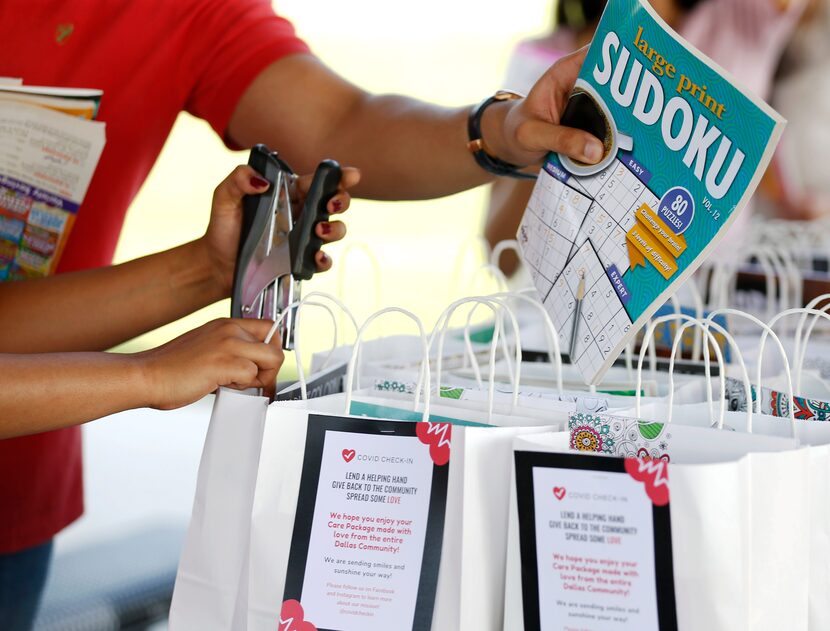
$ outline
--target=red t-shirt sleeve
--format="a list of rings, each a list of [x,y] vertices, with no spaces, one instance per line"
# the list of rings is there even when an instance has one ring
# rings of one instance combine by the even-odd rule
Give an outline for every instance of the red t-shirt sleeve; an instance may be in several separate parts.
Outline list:
[[[199,38],[200,45],[194,47],[192,41],[184,43],[189,59],[188,67],[196,69],[191,90],[186,102],[186,111],[207,121],[227,144],[226,131],[231,116],[242,94],[254,79],[270,64],[288,55],[309,52],[308,46],[297,37],[291,22],[275,14],[269,2],[264,0],[205,0],[199,4],[190,33]]]

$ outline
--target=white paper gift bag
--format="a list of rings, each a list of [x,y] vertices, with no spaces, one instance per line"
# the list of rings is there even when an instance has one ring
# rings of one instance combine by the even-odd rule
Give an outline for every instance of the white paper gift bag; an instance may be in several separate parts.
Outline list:
[[[193,510],[178,570],[170,612],[169,626],[172,631],[244,629],[245,609],[237,608],[241,593],[245,590],[251,511],[256,483],[261,444],[268,402],[267,398],[221,388],[216,397],[200,464]]]
[[[240,594],[240,607],[244,607],[248,613],[246,629],[276,629],[281,606],[296,509],[297,497],[302,468],[309,412],[306,408],[309,402],[299,401],[272,405],[265,431],[256,492],[253,504],[250,539],[251,543],[246,569],[249,577],[249,588],[247,594]]]
[[[683,386],[684,396],[675,395],[664,402],[654,402],[620,413],[641,418],[665,418],[675,423],[701,427],[717,424],[729,430],[769,436],[793,437],[807,450],[808,475],[800,482],[807,494],[809,516],[807,520],[809,553],[807,557],[809,565],[808,596],[808,623],[811,630],[830,628],[830,591],[828,587],[828,568],[830,564],[830,524],[827,519],[828,509],[828,483],[830,443],[830,423],[823,422],[827,417],[827,403],[793,395],[793,382],[783,345],[767,323],[757,323],[766,331],[760,340],[754,340],[755,351],[769,335],[778,346],[782,376],[777,380],[783,383],[788,392],[751,385],[743,356],[743,346],[731,340],[734,365],[730,368],[743,379],[726,378],[724,385],[715,379],[697,382],[697,396],[690,396],[690,385]],[[708,397],[711,401],[713,394],[719,408],[715,422],[711,404],[697,403],[677,404],[679,400],[701,401]],[[789,584],[803,586],[804,573],[797,573]],[[759,364],[756,368],[756,380],[763,374]],[[803,310],[793,310],[782,315],[797,314]],[[781,315],[774,317],[770,324],[774,324]],[[725,400],[716,400],[725,393]],[[723,411],[727,404],[731,411]]]
[[[648,454],[644,460],[630,459],[655,468],[666,466],[668,473],[672,567],[677,628],[681,630],[760,629],[807,629],[809,491],[804,484],[810,464],[809,451],[795,448],[792,440],[678,426],[671,433],[650,423],[638,427],[631,419],[607,417],[608,430],[579,418],[583,434],[566,433],[516,438],[516,451],[562,452],[572,449],[574,439],[588,439],[593,430],[598,440],[618,438],[630,455]],[[523,575],[527,579],[520,552],[518,501],[514,491],[509,539],[505,631],[539,627],[525,627],[527,613],[523,593]],[[667,441],[667,453],[654,457],[652,441]],[[627,606],[608,598],[604,606]],[[553,495],[542,496],[554,504],[559,500]],[[594,503],[584,510],[600,512]],[[573,619],[573,624],[587,624],[587,620]],[[554,594],[546,592],[543,598],[554,599]],[[650,626],[624,628],[657,629]],[[665,460],[671,454],[671,465]]]
[[[249,561],[248,628],[254,630],[284,626],[290,631],[309,628],[344,629],[430,628],[434,613],[445,525],[460,500],[448,501],[452,427],[448,424],[348,417],[342,396],[339,414],[319,413],[329,397],[312,401],[273,405],[269,414],[253,513]],[[358,351],[351,358],[348,382],[351,386]],[[362,334],[378,313],[361,328],[355,346],[359,348]],[[423,362],[428,392],[429,364]],[[422,351],[426,351],[426,339],[421,328]],[[428,400],[421,419],[429,419]]]
[[[455,427],[450,475],[451,492],[447,499],[460,502],[460,509],[448,514],[433,631],[475,631],[501,628],[503,617],[503,600],[507,550],[508,509],[510,493],[510,478],[506,473],[511,466],[513,440],[516,436],[541,433],[550,430],[544,427],[522,428]]]
[[[441,423],[395,421],[338,416],[281,405],[273,405],[266,432],[252,521],[248,630],[274,629],[276,622],[295,614],[318,628],[350,631],[360,629],[458,629],[461,566],[462,494],[464,487],[463,428]],[[503,436],[501,443],[507,448],[513,436]],[[404,493],[400,504],[389,493]],[[433,453],[438,447],[447,457],[443,460]],[[428,470],[431,482],[422,475]]]
[[[828,481],[830,477],[830,423],[753,414],[749,419],[747,411],[737,412],[728,411],[724,413],[723,427],[730,431],[745,432],[751,430],[754,434],[771,436],[788,437],[795,436],[807,453],[808,473],[800,483],[807,493],[809,516],[804,525],[809,529],[808,540],[809,552],[806,557],[809,565],[808,597],[809,629],[815,631],[830,628],[830,519],[830,498],[828,494]],[[707,403],[676,405],[672,411],[672,423],[703,427],[712,425]],[[662,418],[668,413],[668,404],[651,404],[642,405],[641,413],[647,418]],[[793,577],[793,585],[803,585],[803,575]],[[792,563],[787,563],[786,568],[794,567]]]
[[[453,405],[422,407],[411,397],[404,399],[350,393],[356,361],[353,355],[347,382],[347,394],[325,397],[311,401],[273,404],[269,409],[253,511],[248,594],[249,630],[270,629],[289,612],[323,628],[377,628],[380,618],[370,615],[360,618],[341,617],[335,624],[313,585],[327,570],[304,576],[302,591],[292,591],[298,572],[290,557],[298,550],[308,550],[306,559],[317,559],[316,566],[327,566],[326,555],[320,555],[320,539],[315,543],[302,536],[302,524],[316,508],[308,508],[309,490],[304,478],[311,471],[319,471],[320,480],[336,481],[328,472],[331,467],[351,467],[340,461],[352,456],[362,466],[365,450],[360,432],[354,433],[354,449],[327,455],[335,462],[319,467],[314,446],[318,424],[328,424],[325,440],[359,426],[386,428],[420,426],[442,427],[448,421],[468,423],[483,419],[480,402],[472,410],[464,401],[450,401]],[[501,627],[507,536],[507,507],[513,438],[519,434],[551,430],[537,419],[530,419],[531,427],[485,427],[452,425],[441,536],[427,541],[430,550],[440,552],[431,620],[423,627],[404,606],[397,614],[396,625],[384,628],[426,628],[448,631],[494,629]],[[333,598],[348,602],[350,590],[332,586]],[[357,410],[377,420],[349,417]],[[319,485],[315,501],[328,501]],[[517,423],[522,417],[504,416],[504,423]],[[424,390],[430,391],[428,370],[424,380]],[[352,611],[351,606],[341,605],[342,611]],[[370,561],[371,551],[363,556]],[[340,558],[332,552],[328,558]],[[311,526],[313,540],[316,526]]]
[[[442,539],[427,544],[441,548],[434,609],[430,629],[454,631],[500,628],[501,624],[507,537],[507,505],[510,489],[508,475],[514,437],[527,432],[543,432],[550,428],[501,428],[454,426],[452,434]],[[303,517],[298,514],[306,449],[307,428],[325,417],[336,423],[391,423],[380,420],[349,419],[314,411],[324,400],[272,405],[265,433],[252,521],[248,599],[249,615],[248,630],[272,629],[284,606],[291,551],[298,546],[294,540],[296,524]],[[319,605],[311,605],[303,602],[305,620],[317,623],[312,616],[320,610]],[[356,446],[358,459],[363,450]]]

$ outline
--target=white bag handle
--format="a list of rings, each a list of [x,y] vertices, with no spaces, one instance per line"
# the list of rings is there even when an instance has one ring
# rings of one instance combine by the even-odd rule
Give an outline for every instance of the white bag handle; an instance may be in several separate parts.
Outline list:
[[[802,334],[803,328],[808,316],[808,312],[804,312],[798,321],[795,332],[795,339],[794,362],[797,366],[803,362],[803,358],[806,354],[806,338],[802,345]],[[805,309],[819,309],[818,305],[826,300],[828,304],[820,310],[823,310],[830,305],[830,293],[820,295],[813,299],[806,305]]]
[[[761,381],[762,373],[763,353],[767,336],[771,336],[780,352],[784,366],[790,398],[790,420],[793,439],[797,439],[797,431],[794,413],[792,381],[789,362],[783,345],[771,327],[781,316],[790,313],[785,311],[772,318],[768,325],[753,315],[736,309],[728,308],[714,311],[710,313],[707,319],[712,320],[719,314],[738,316],[749,320],[764,330],[759,343],[759,351],[755,384],[758,390],[756,400],[756,413],[762,414],[761,404],[762,394],[762,385]],[[752,401],[748,398],[748,406],[752,406]]]
[[[637,417],[641,418],[641,403],[642,369],[646,350],[650,343],[655,329],[660,324],[674,320],[683,320],[702,327],[706,335],[712,340],[718,362],[720,383],[721,407],[718,427],[721,428],[723,424],[725,413],[725,369],[722,355],[719,347],[707,327],[694,318],[685,314],[673,314],[659,317],[650,322],[643,339],[639,355],[637,373],[637,382],[635,392],[635,413]],[[708,343],[704,347],[705,376],[707,384],[708,397],[711,411],[711,371],[708,353]],[[670,381],[673,390],[673,376],[670,372]]]
[[[791,299],[790,282],[791,278],[783,258],[778,249],[768,244],[757,245],[758,250],[767,254],[768,259],[774,270],[778,284],[778,303],[775,311],[779,312],[790,308],[790,297]]]
[[[489,372],[490,386],[488,392],[488,418],[491,418],[495,394],[495,368],[496,348],[501,328],[501,320],[496,306],[505,307],[497,300],[492,300],[486,297],[471,297],[457,300],[447,307],[439,317],[430,339],[430,347],[435,337],[438,341],[436,363],[436,390],[440,395],[444,342],[451,318],[457,308],[464,304],[473,303],[484,305],[493,310],[495,321],[493,339],[491,344]],[[520,378],[521,362],[521,344],[518,335],[518,324],[514,314],[506,308],[517,335],[516,344],[516,361],[513,378],[516,384]],[[514,401],[517,401],[518,389],[514,389]]]
[[[525,302],[542,312],[548,344],[548,355],[552,366],[556,369],[558,392],[561,399],[564,395],[561,358],[558,334],[550,317],[541,302],[529,296],[524,292],[507,292],[480,297],[483,300],[493,301],[500,305],[510,315],[513,326],[517,326],[517,320],[509,305],[510,299],[517,299]],[[521,383],[521,372],[520,367],[522,358],[520,330],[516,328],[516,368],[508,367],[511,373],[512,400],[511,408],[515,409],[518,405],[518,396]],[[465,330],[465,343],[480,387],[483,387],[469,336],[469,330],[470,320],[478,304],[468,313],[468,321]],[[491,347],[490,388],[494,391],[493,383],[495,372],[494,359],[495,355]],[[499,322],[500,330],[504,329],[503,322]],[[502,321],[502,315],[499,311],[499,320]]]
[[[707,296],[707,309],[711,310],[717,306],[720,299],[720,295],[721,278],[726,272],[727,267],[731,264],[729,261],[718,257],[707,262],[705,269],[707,273],[701,273],[700,278],[704,285],[704,291],[701,292]]]
[[[668,301],[672,308],[673,314],[677,315],[683,313],[680,301],[677,297],[676,292],[669,296]],[[669,323],[669,330],[671,333],[671,323]],[[656,352],[656,339],[655,341],[655,354]],[[695,327],[696,332],[700,327]],[[676,329],[674,334],[676,338]]]
[[[306,302],[313,298],[322,298],[327,300],[337,306],[341,310],[341,314],[347,316],[353,327],[356,335],[359,329],[356,318],[344,302],[332,294],[319,291],[314,291],[305,296],[297,305],[310,304],[325,308],[333,318],[333,323],[335,328],[333,345],[320,367],[320,370],[325,370],[329,363],[337,346],[339,329],[338,323],[329,307],[322,303],[316,302]],[[298,373],[298,382],[300,383],[302,400],[307,400],[307,395],[306,380],[297,336],[295,340],[295,356]],[[359,373],[357,379],[357,387],[360,388]],[[299,308],[298,306],[297,319],[299,321]]]
[[[299,322],[300,313],[305,306],[314,306],[319,307],[327,311],[331,318],[332,322],[332,344],[323,365],[325,367],[337,346],[338,340],[338,327],[337,318],[329,305],[320,302],[312,301],[306,298],[298,302],[296,314]],[[294,353],[297,369],[298,381],[300,385],[301,396],[302,400],[307,400],[307,385],[304,368],[303,368],[299,342],[298,331],[295,335]]]
[[[794,361],[796,368],[795,392],[800,392],[801,384],[801,375],[804,358],[806,354],[807,343],[815,325],[820,319],[830,320],[830,316],[827,312],[830,308],[830,303],[821,309],[802,308],[792,309],[780,313],[770,321],[769,326],[772,326],[784,317],[797,314],[801,314],[802,318],[808,315],[813,315],[813,319],[805,334],[801,345],[796,337],[796,347]],[[759,352],[763,350],[763,344],[759,350]]]
[[[522,351],[521,344],[521,336],[518,326],[518,321],[513,311],[504,300],[493,296],[479,297],[500,306],[499,310],[493,309],[498,322],[501,335],[502,348],[507,365],[512,393],[511,404],[511,410],[518,406],[518,395],[521,376]],[[495,338],[491,346],[489,370],[489,398],[488,423],[492,418],[492,409],[494,404],[495,388]],[[465,329],[465,345],[470,359],[478,375],[478,367],[469,334],[470,321],[478,306],[485,303],[477,302],[468,314]],[[515,356],[512,362],[509,356],[507,338],[504,323],[504,311],[508,313],[514,333]],[[446,335],[448,319],[442,332],[442,336]]]
[[[792,284],[792,302],[793,308],[797,308],[803,304],[803,275],[797,264],[796,255],[792,247],[785,247],[779,244],[774,246],[777,250],[786,268],[789,273]]]
[[[274,336],[285,318],[291,311],[295,307],[299,305],[299,303],[292,303],[276,318],[269,330],[264,340],[264,344],[270,344]],[[257,388],[256,390],[257,396],[262,396],[262,388]]]
[[[311,291],[303,299],[303,300],[315,297],[320,298],[327,299],[340,308],[344,315],[346,315],[353,326],[356,335],[359,330],[359,326],[356,319],[351,310],[347,307],[345,303],[336,296],[327,292],[317,291]]]
[[[430,397],[430,383],[429,349],[423,325],[420,319],[410,311],[399,307],[387,307],[372,314],[359,329],[357,335],[348,367],[346,385],[345,415],[350,413],[353,391],[355,372],[360,347],[365,333],[369,326],[381,315],[394,312],[402,314],[414,321],[417,325],[421,340],[423,352],[419,380],[415,394],[415,410],[419,406],[422,389],[426,394],[422,421],[428,421],[429,417]]]
[[[509,292],[509,283],[505,275],[500,268],[489,263],[487,263],[477,268],[470,279],[470,284],[469,286],[474,288],[478,277],[484,272],[489,272],[497,282],[500,292]]]
[[[632,339],[626,346],[624,351],[626,371],[627,371],[627,377],[628,381],[633,381],[634,377],[633,360],[633,351],[634,343]]]
[[[768,298],[767,304],[768,316],[775,312],[770,309],[770,299],[774,295],[775,279],[773,270],[766,253],[755,253],[756,248],[750,247],[740,251],[735,257],[726,257],[715,259],[712,266],[712,273],[709,278],[709,310],[725,308],[732,304],[729,295],[729,288],[737,283],[737,275],[740,264],[754,255],[759,261],[766,280],[766,290]]]
[[[277,332],[282,322],[289,312],[291,307],[297,306],[300,303],[293,303],[276,318],[268,332],[264,340],[264,344],[268,345],[272,341],[273,337]]]
[[[492,310],[494,315],[494,327],[490,347],[488,381],[489,385],[488,392],[488,401],[490,405],[490,416],[492,412],[492,407],[495,395],[495,371],[496,349],[501,342],[503,355],[508,366],[508,373],[511,384],[515,384],[514,366],[519,365],[510,361],[508,348],[505,335],[501,335],[504,327],[504,319],[502,314],[491,302],[477,296],[460,301],[456,308],[464,304],[473,303],[473,308],[467,313],[467,321],[464,329],[465,349],[478,385],[483,389],[483,382],[478,364],[475,355],[469,333],[472,317],[479,305],[484,304]],[[443,358],[443,349],[445,337],[448,330],[449,319],[446,319],[438,337],[438,354]],[[442,358],[438,372],[438,394],[440,397],[440,379],[442,375],[443,360]],[[451,316],[455,309],[448,315]]]
[[[471,234],[465,239],[457,250],[456,256],[454,260],[453,271],[449,288],[452,293],[449,299],[453,300],[461,292],[461,288],[463,265],[472,253],[475,258],[474,264],[478,266],[481,261],[487,261],[489,250],[489,243],[481,235]]]
[[[692,278],[682,286],[684,289],[688,290],[692,297],[692,300],[695,311],[695,318],[701,321],[704,317],[704,303],[699,289],[696,283]],[[692,359],[696,361],[701,358],[703,335],[702,330],[696,328],[694,336],[692,354]]]
[[[656,340],[654,336],[647,338],[646,333],[652,325],[654,321],[651,317],[646,322],[642,328],[643,334],[643,338],[641,342],[641,354],[644,347],[648,351],[649,355],[650,374],[651,380],[656,382],[658,380],[657,373],[657,361]],[[631,343],[633,354],[633,339]]]
[[[798,265],[799,256],[796,247],[796,242],[800,240],[799,248],[801,252],[810,250],[809,244],[804,244],[800,231],[783,224],[791,224],[795,222],[775,222],[758,230],[759,246],[773,256],[772,260],[780,262],[781,266],[779,274],[782,278],[786,278],[789,286],[789,292],[782,289],[782,293],[788,294],[787,307],[797,307],[803,303],[803,275]],[[788,243],[789,247],[782,245],[782,232],[785,237],[784,242]],[[770,232],[774,228],[774,232]]]
[[[381,299],[381,280],[382,276],[381,267],[377,257],[366,243],[350,240],[348,244],[343,248],[339,255],[337,275],[336,293],[337,297],[345,297],[345,284],[347,267],[345,262],[353,252],[360,252],[368,261],[373,273],[373,286],[374,292],[373,311],[380,309]],[[325,295],[338,303],[344,314],[351,316],[351,312],[338,299],[326,293]],[[308,296],[321,294],[323,292],[313,292]],[[357,331],[357,322],[351,317]]]
[[[485,298],[497,301],[511,316],[515,328],[517,321],[508,303],[513,298],[525,301],[541,311],[545,324],[546,336],[549,342],[548,355],[557,372],[557,379],[558,393],[561,399],[564,394],[562,372],[562,366],[558,334],[548,313],[540,302],[524,294],[512,292],[489,295]],[[518,366],[511,380],[512,394],[511,410],[518,406],[518,397],[521,384],[521,371]],[[515,329],[516,353],[516,361],[519,366],[522,360],[522,353],[520,333],[519,329]]]
[[[465,344],[465,361],[464,365],[466,366],[466,360],[469,360],[478,386],[483,388],[483,382],[478,364],[472,344],[470,332],[472,325],[472,318],[480,303],[476,303],[468,313],[466,322],[463,333]],[[502,352],[508,367],[508,371],[511,385],[515,387],[514,366],[510,359],[510,351],[508,347],[507,336],[503,335],[496,336],[494,327],[494,335],[491,344],[491,351],[497,345],[497,341],[501,343]],[[494,326],[498,326],[500,333],[504,328],[504,318],[502,312],[494,310]],[[495,354],[491,352],[491,354],[495,359]]]
[[[796,374],[796,383],[795,387],[797,392],[801,392],[801,386],[803,366],[806,356],[808,342],[816,325],[822,317],[822,314],[826,314],[830,308],[830,303],[821,308],[816,310],[806,332],[805,333],[803,339],[799,345],[800,351],[796,356],[795,360]]]
[[[482,296],[471,296],[457,299],[449,304],[439,316],[430,334],[429,341],[430,349],[437,341],[441,343],[440,349],[436,349],[436,355],[437,371],[439,374],[439,380],[442,373],[443,355],[443,342],[442,333],[448,329],[451,316],[454,315],[456,309],[465,304],[476,303],[476,305],[484,303],[493,311],[494,315],[494,335],[491,341],[491,353],[495,353],[494,348],[497,344],[498,339],[495,333],[497,327],[500,335],[503,324],[503,319],[496,317],[497,311],[487,298]],[[466,354],[474,353],[471,348],[472,343],[470,340],[468,347],[465,351]],[[483,388],[483,383],[479,377],[477,381]],[[473,366],[474,372],[477,366]],[[507,358],[507,351],[504,356]],[[469,325],[470,319],[467,320]]]
[[[743,384],[747,401],[751,401],[752,392],[749,375],[741,352],[738,344],[732,335],[716,321],[699,321],[697,322],[687,322],[683,324],[675,337],[670,360],[669,373],[669,411],[668,422],[671,422],[673,411],[674,393],[674,365],[676,353],[680,345],[679,341],[687,327],[702,325],[701,331],[711,328],[722,334],[731,347],[732,351],[737,358],[743,380]],[[719,345],[713,335],[707,335],[706,362],[709,363],[708,348],[708,342],[712,342],[718,357]],[[711,419],[713,415],[713,410],[711,390],[711,382],[707,382],[707,400]],[[747,405],[747,432],[752,434],[752,405]],[[723,382],[724,376],[721,372],[721,379]],[[722,428],[722,419],[719,424]],[[725,361],[723,367],[725,370]],[[725,392],[723,397],[725,401]]]
[[[492,249],[489,259],[489,263],[495,267],[499,267],[500,260],[503,253],[507,251],[513,251],[518,257],[521,262],[522,253],[517,240],[513,239],[499,241]]]
[[[722,272],[718,277],[718,282],[714,291],[717,299],[713,304],[714,309],[722,309],[735,302],[729,296],[736,294],[737,280],[740,263],[748,260],[754,256],[758,261],[765,276],[767,301],[766,306],[766,317],[771,318],[777,310],[775,306],[776,278],[775,270],[768,253],[764,249],[756,247],[749,247],[741,251],[740,256],[734,260],[725,260],[721,265]]]
[[[555,366],[558,392],[561,398],[564,392],[563,383],[561,351],[559,341],[559,334],[548,312],[541,301],[534,297],[529,296],[526,292],[508,292],[506,293],[494,294],[493,297],[509,299],[516,299],[524,301],[540,311],[545,326],[546,336],[548,339],[548,354],[551,364]]]
[[[675,314],[681,314],[682,312],[681,303],[677,297],[675,292],[669,296],[669,301]]]

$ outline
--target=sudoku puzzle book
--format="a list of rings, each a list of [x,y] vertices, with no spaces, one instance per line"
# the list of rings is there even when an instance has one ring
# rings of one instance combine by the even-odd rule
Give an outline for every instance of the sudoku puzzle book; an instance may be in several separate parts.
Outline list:
[[[572,350],[571,360],[588,384],[596,384],[648,319],[699,266],[746,205],[769,161],[786,122],[768,105],[739,86],[738,82],[676,34],[642,0],[613,0],[608,3],[561,122],[591,132],[603,141],[605,153],[597,165],[583,164],[560,154],[549,154],[539,176],[516,236],[537,290],[559,333],[561,348]]]

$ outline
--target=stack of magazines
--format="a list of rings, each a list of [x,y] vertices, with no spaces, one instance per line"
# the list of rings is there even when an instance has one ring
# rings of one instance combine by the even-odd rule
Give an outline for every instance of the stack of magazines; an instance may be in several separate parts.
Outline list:
[[[105,144],[105,124],[95,120],[102,95],[101,90],[23,85],[20,79],[0,78],[0,218],[0,280],[13,280],[43,276],[53,272],[72,227]]]

